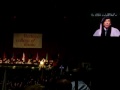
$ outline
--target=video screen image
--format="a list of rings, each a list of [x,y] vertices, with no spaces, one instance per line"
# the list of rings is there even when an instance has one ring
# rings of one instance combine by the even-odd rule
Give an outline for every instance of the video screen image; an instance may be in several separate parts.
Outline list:
[[[93,37],[120,37],[120,13],[118,12],[111,12],[113,13],[109,12],[91,12],[90,15],[90,20],[89,24],[90,22],[90,27],[89,27],[91,31],[91,33]]]

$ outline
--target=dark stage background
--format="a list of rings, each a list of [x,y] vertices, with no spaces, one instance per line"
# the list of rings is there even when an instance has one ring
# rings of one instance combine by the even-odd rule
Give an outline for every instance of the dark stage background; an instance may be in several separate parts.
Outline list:
[[[49,1],[51,2],[43,2],[43,5],[37,5],[33,7],[30,6],[32,5],[27,5],[26,9],[24,4],[20,10],[17,5],[13,5],[17,7],[11,7],[6,9],[6,14],[1,14],[0,17],[0,26],[1,24],[0,31],[1,35],[0,36],[0,44],[1,56],[4,51],[7,52],[9,57],[11,56],[10,52],[15,52],[20,55],[17,55],[20,57],[23,51],[33,53],[34,51],[34,55],[38,50],[41,57],[45,57],[46,53],[49,52],[49,57],[50,59],[55,58],[57,58],[57,54],[61,52],[61,58],[65,60],[62,61],[70,62],[74,62],[72,61],[76,60],[76,62],[87,61],[97,61],[98,58],[101,53],[102,52],[106,58],[106,53],[113,54],[113,57],[116,52],[119,52],[120,38],[93,38],[92,36],[94,31],[98,28],[99,28],[99,24],[101,20],[101,17],[91,17],[91,13],[115,13],[119,14],[119,10],[111,7],[112,8],[99,8],[100,5],[91,5],[85,8],[80,6],[82,3],[79,5],[74,5],[72,6],[65,3],[64,2],[63,7],[53,1]],[[13,49],[12,47],[13,37],[13,33],[42,33],[43,35],[43,48],[41,49]],[[113,18],[113,22],[114,26],[120,29],[120,16],[118,15],[119,16]]]

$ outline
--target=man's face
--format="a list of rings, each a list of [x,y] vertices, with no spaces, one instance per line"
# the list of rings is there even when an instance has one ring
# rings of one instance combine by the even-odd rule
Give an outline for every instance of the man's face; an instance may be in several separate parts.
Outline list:
[[[111,20],[110,19],[106,19],[103,24],[103,25],[105,28],[109,28],[111,24]]]

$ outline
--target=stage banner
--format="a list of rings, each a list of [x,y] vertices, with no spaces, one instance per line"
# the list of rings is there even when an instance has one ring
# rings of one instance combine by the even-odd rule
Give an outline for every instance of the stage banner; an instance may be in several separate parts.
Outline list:
[[[13,38],[13,48],[42,48],[42,34],[34,33],[14,33]]]

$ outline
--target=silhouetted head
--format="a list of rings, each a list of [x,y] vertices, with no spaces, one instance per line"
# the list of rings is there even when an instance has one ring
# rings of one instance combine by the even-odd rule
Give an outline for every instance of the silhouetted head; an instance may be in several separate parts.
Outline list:
[[[61,79],[57,81],[56,90],[71,90],[72,88],[72,86],[71,81],[70,81],[66,79]]]

